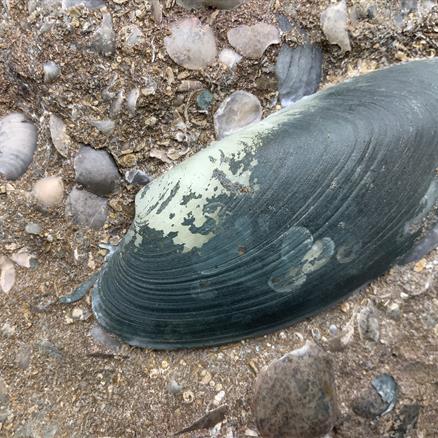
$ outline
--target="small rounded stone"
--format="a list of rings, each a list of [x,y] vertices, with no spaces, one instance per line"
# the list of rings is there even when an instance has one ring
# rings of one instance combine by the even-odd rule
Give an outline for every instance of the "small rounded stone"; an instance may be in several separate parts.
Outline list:
[[[74,161],[74,165],[76,176],[76,180],[91,192],[98,195],[107,195],[115,191],[120,186],[120,176],[116,165],[112,157],[106,151],[100,150],[96,150],[88,146],[82,146]]]
[[[32,194],[35,201],[40,207],[47,209],[55,207],[61,204],[63,200],[64,194],[64,185],[61,177],[49,176],[50,177],[43,178],[37,181],[34,185],[32,190]]]
[[[257,426],[261,436],[265,438],[316,438],[321,437],[330,432],[334,425],[337,417],[337,410],[336,391],[332,366],[328,356],[314,344],[307,342],[304,347],[289,353],[279,359],[274,361],[260,373],[256,381],[256,388],[254,402],[254,414]]]

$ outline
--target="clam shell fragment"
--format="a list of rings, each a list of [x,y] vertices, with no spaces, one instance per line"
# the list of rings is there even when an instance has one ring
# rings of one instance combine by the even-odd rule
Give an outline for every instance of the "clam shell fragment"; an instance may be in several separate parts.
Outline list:
[[[216,345],[270,332],[313,314],[345,297],[360,286],[382,274],[426,235],[436,222],[438,143],[438,58],[403,64],[367,74],[313,95],[204,149],[153,181],[136,196],[136,216],[130,230],[100,273],[93,292],[93,310],[100,324],[133,345],[163,349]]]
[[[32,161],[37,142],[37,131],[33,123],[27,119],[25,115],[21,113],[12,113],[0,119],[0,176],[4,176],[7,180],[15,180],[21,177],[25,172]]]

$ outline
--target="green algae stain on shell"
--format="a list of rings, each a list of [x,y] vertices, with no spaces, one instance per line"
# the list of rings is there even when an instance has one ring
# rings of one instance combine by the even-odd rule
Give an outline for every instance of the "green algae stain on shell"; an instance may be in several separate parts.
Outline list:
[[[308,316],[338,301],[359,287],[382,274],[405,255],[432,230],[437,221],[436,171],[438,159],[438,59],[408,63],[368,74],[327,89],[211,145],[155,180],[137,195],[135,220],[126,237],[101,271],[93,293],[93,309],[100,324],[133,345],[164,349],[216,345],[270,332]]]

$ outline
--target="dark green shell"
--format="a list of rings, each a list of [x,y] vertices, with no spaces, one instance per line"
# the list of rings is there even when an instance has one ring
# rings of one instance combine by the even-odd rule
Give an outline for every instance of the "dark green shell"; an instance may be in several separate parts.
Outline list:
[[[406,254],[433,227],[438,189],[436,174],[438,163],[438,59],[407,63],[369,74],[330,88],[300,102],[206,148],[154,181],[137,194],[135,221],[123,241],[102,271],[93,292],[93,309],[99,323],[133,345],[164,349],[221,344],[272,331],[315,313],[346,296],[357,288],[380,275]]]

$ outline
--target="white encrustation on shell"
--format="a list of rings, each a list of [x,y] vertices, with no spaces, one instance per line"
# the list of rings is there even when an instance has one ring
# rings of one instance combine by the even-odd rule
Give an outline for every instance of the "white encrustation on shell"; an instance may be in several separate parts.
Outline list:
[[[14,180],[20,178],[25,172],[32,161],[34,152],[35,152],[37,143],[37,130],[33,123],[22,113],[11,113],[0,119],[0,174],[9,180]]]

